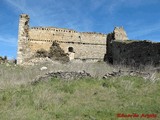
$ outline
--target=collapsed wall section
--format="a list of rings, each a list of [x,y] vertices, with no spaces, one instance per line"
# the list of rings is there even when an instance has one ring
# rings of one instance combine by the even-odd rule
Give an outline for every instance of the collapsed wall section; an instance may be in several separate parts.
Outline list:
[[[111,42],[113,43],[110,44],[110,48],[112,52],[112,56],[113,64],[118,64],[131,65],[139,67],[137,66],[142,65],[152,65],[156,66],[160,64],[160,43],[155,43],[148,41],[115,41],[117,40]]]

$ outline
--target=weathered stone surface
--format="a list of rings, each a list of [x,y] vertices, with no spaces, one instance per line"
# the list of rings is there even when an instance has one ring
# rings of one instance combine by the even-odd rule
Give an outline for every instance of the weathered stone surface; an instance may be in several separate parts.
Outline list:
[[[35,27],[29,28],[29,16],[23,13],[20,17],[19,28],[18,47],[18,54],[17,63],[19,64],[23,64],[24,62],[28,62],[29,58],[39,50],[42,49],[49,51],[52,44],[55,40],[60,46],[62,50],[63,49],[65,53],[69,53],[70,57],[69,55],[70,60],[73,60],[73,58],[84,59],[90,58],[93,59],[103,59],[106,52],[106,39],[107,35],[106,34],[91,32],[78,32],[74,30],[69,29],[65,29],[53,27]],[[69,48],[73,48],[74,54],[70,53]]]
[[[160,65],[160,43],[154,43],[146,41],[129,41],[126,33],[123,27],[115,27],[114,31],[108,35],[99,33],[91,32],[78,32],[74,30],[51,27],[35,27],[29,28],[29,16],[25,14],[21,14],[19,24],[18,45],[17,60],[17,64],[23,65],[29,62],[30,60],[35,58],[35,53],[40,52],[39,57],[48,57],[54,60],[62,61],[79,60],[91,60],[93,61],[98,60],[102,60],[109,61],[109,63],[116,64],[133,65],[137,67],[141,65],[145,66],[149,64],[156,66]],[[40,53],[42,49],[46,51],[42,54]],[[46,55],[51,53],[51,50],[55,55]],[[54,43],[58,44],[58,46],[52,44]]]
[[[146,65],[151,65],[156,66],[160,65],[160,43],[156,43],[148,41],[123,41],[125,42],[115,40],[111,42],[109,46],[111,52],[110,53],[110,59],[112,59],[113,64],[117,64],[130,65],[138,67],[142,67]]]
[[[108,61],[108,62],[113,64],[112,53],[113,49],[112,51],[112,42],[116,40],[123,41],[129,40],[128,39],[127,35],[124,29],[122,28],[124,27],[115,27],[114,31],[113,32],[108,34],[107,37],[107,38],[106,53],[104,57],[104,61]]]
[[[125,40],[129,40],[128,39],[127,35],[124,29],[122,28],[124,27],[115,27],[114,32],[113,30],[114,40],[123,40],[121,41]]]
[[[21,14],[23,15],[20,15],[19,26],[18,41],[18,45],[17,60],[17,64],[21,64],[26,61],[32,56],[32,52],[30,50],[28,45],[29,33],[29,16],[25,14]]]

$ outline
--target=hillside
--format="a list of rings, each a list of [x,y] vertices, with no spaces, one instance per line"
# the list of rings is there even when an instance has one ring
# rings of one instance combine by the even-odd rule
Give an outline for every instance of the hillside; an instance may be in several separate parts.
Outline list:
[[[31,67],[25,68],[17,66],[9,66],[1,65],[0,72],[0,89],[0,119],[3,120],[68,120],[110,120],[125,119],[117,117],[117,114],[129,114],[133,115],[134,113],[140,116],[134,119],[139,120],[143,120],[139,117],[142,115],[143,119],[150,117],[150,118],[157,117],[154,119],[160,119],[160,80],[156,79],[155,81],[151,80],[146,80],[141,77],[135,76],[129,76],[113,77],[105,79],[99,78],[97,77],[84,79],[74,80],[64,80],[60,79],[52,78],[46,81],[42,81],[36,84],[31,84],[31,80],[38,74],[43,74],[46,72],[38,70],[42,66]],[[88,71],[92,69],[95,72],[91,74],[99,74],[98,68],[95,64],[95,69],[93,69],[93,65],[88,65]],[[111,71],[113,68],[106,66],[103,69],[103,71]],[[80,67],[82,69],[86,68],[86,65]],[[156,115],[158,116],[148,116],[152,114]],[[102,62],[99,66],[104,66]],[[130,119],[131,117],[126,118]],[[53,66],[56,67],[56,65]]]

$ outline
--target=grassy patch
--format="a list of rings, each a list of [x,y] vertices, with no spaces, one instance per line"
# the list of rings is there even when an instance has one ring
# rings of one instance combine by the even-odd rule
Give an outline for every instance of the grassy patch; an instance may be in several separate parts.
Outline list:
[[[41,82],[35,85],[24,85],[11,87],[4,89],[0,91],[0,119],[5,120],[45,120],[49,120],[53,119],[60,120],[114,120],[118,119],[116,115],[119,113],[130,114],[134,113],[141,114],[149,114],[153,113],[158,115],[157,119],[160,119],[160,82],[158,81],[154,82],[146,81],[140,77],[133,77],[125,76],[123,77],[113,78],[105,80],[88,79],[84,79],[71,81],[67,81],[52,79],[46,82]]]

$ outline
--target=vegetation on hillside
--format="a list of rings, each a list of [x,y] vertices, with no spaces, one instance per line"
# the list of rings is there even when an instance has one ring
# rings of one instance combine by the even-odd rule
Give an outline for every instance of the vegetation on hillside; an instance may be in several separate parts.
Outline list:
[[[160,91],[160,82],[158,81],[154,83],[150,81],[146,81],[139,77],[134,77],[124,76],[126,77],[115,78],[104,80],[89,79],[85,79],[69,81],[65,81],[56,79],[52,79],[48,81],[39,83],[35,85],[26,84],[5,89],[0,91],[0,119],[5,120],[19,120],[17,119],[24,120],[54,120],[52,119],[59,120],[113,120],[120,119],[116,117],[118,113],[131,114],[135,113],[140,115],[141,114],[151,114],[153,113],[157,115],[157,119],[160,119]],[[143,118],[136,118],[136,120],[140,120]]]
[[[103,63],[85,64],[79,64],[78,67],[76,63],[72,64],[73,65],[68,64],[60,66],[59,64],[50,65],[44,64],[49,68],[45,71],[41,71],[40,68],[45,65],[30,67],[8,66],[0,65],[0,120],[115,120],[119,119],[121,120],[126,118],[119,118],[117,116],[118,113],[125,114],[133,114],[135,113],[139,115],[144,114],[157,114],[156,120],[160,119],[160,80],[156,79],[155,81],[144,79],[141,77],[132,77],[130,76],[114,77],[106,79],[101,79],[97,77],[102,75],[100,74],[105,74],[106,71],[111,71],[114,69],[108,65]],[[68,71],[82,70],[83,69],[95,76],[95,78],[82,79],[78,80],[64,80],[52,78],[52,79],[46,81],[42,81],[36,84],[30,84],[33,78],[34,78],[38,75],[42,75],[47,71],[61,70]],[[132,118],[136,120],[141,120],[146,118]]]

